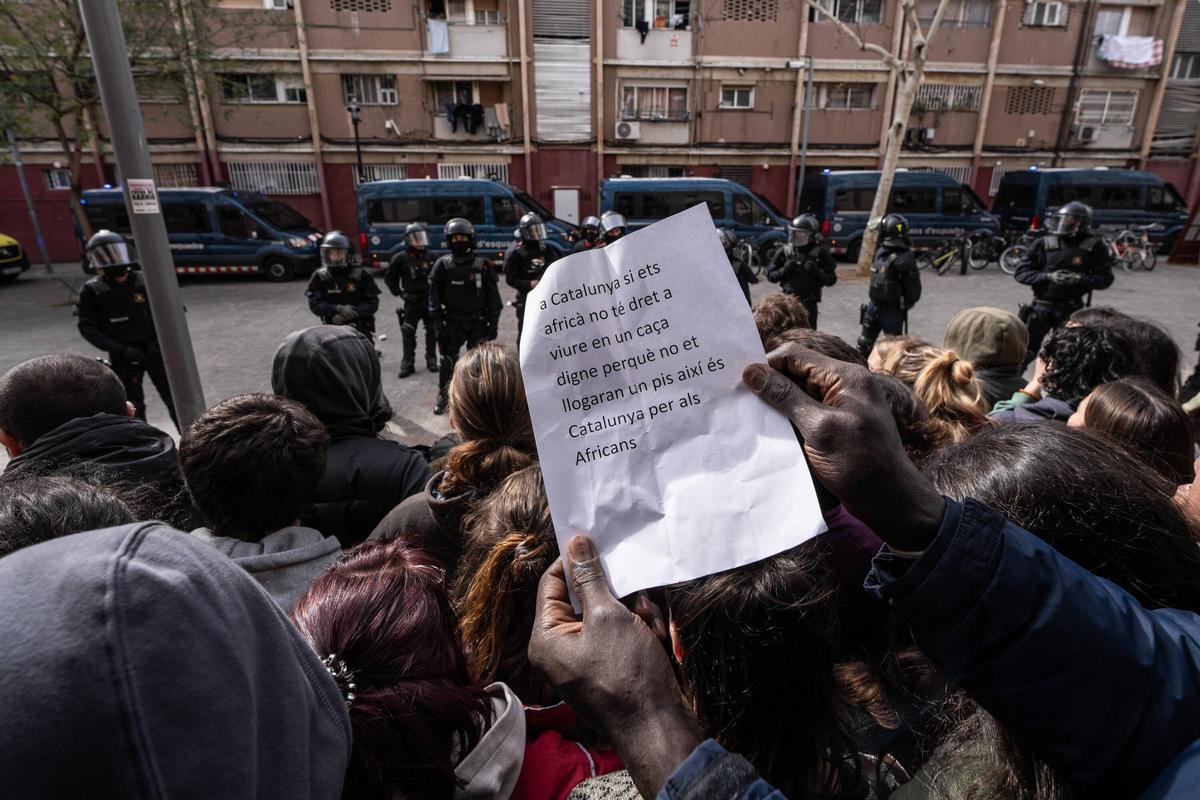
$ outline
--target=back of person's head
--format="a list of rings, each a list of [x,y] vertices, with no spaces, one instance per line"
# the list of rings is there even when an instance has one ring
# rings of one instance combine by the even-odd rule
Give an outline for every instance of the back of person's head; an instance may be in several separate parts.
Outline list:
[[[272,367],[272,392],[303,404],[324,426],[333,439],[377,436],[394,413],[383,392],[380,360],[370,339],[350,326],[320,325],[290,333],[275,352]]]
[[[926,365],[935,358],[943,353],[943,349],[917,337],[907,336],[884,337],[877,343],[868,360],[870,366],[873,370],[893,375],[910,387],[915,387],[917,378]]]
[[[952,426],[955,441],[961,440],[986,423],[988,410],[981,384],[976,378],[972,364],[962,359],[952,350],[944,350],[928,362],[918,375],[913,388],[916,395],[926,407],[932,417],[944,420]]]
[[[140,523],[64,537],[29,547],[0,559],[0,635],[9,650],[0,662],[0,707],[5,711],[0,733],[5,797],[202,797],[241,798],[260,796],[334,798],[340,794],[351,749],[349,718],[335,682],[278,607],[248,573],[214,547],[159,523]]]
[[[62,475],[33,475],[0,480],[0,557],[25,547],[78,532],[98,530],[136,521],[135,512],[115,490],[79,478]]]
[[[805,327],[795,327],[782,332],[765,341],[765,349],[769,352],[787,343],[798,343],[804,347],[840,361],[866,366],[866,360],[858,350],[839,337],[829,333]]]
[[[1110,440],[1087,430],[1035,423],[1017,423],[986,429],[958,444],[942,450],[924,469],[939,491],[957,501],[973,497],[1044,540],[1083,567],[1118,584],[1148,608],[1168,607],[1200,612],[1200,550],[1187,519],[1172,500],[1176,486]]]
[[[1068,404],[1074,407],[1097,386],[1139,373],[1141,365],[1132,341],[1120,327],[1106,326],[1087,326],[1059,327],[1049,332],[1042,345],[1040,356],[1045,364],[1042,385],[1043,394]]]
[[[795,328],[811,328],[811,323],[806,309],[798,298],[786,292],[775,292],[762,298],[753,306],[752,315],[763,343],[785,331]]]
[[[491,342],[487,342],[469,350],[457,360],[448,394],[451,425],[462,438],[462,442],[451,450],[445,461],[446,474],[440,488],[447,492],[470,487],[481,498],[507,476],[533,463],[536,458],[536,446],[518,359],[513,350]]]
[[[183,435],[180,445],[180,458],[185,481],[196,506],[215,534],[254,541],[282,528],[295,524],[310,501],[324,472],[329,436],[319,421],[299,403],[276,395],[253,393],[232,397],[205,411]]]
[[[54,354],[32,358],[17,365],[0,376],[0,433],[7,434],[20,449],[27,448],[43,435],[74,419],[101,414],[126,415],[128,411],[126,394],[120,380],[111,368],[96,360],[70,354]]]
[[[560,556],[539,466],[530,466],[509,476],[489,496],[467,522],[467,539],[454,590],[456,608],[472,677],[481,684],[503,681],[527,704],[550,705],[556,698],[546,681],[529,666],[527,651],[535,609],[537,587],[542,574]]]
[[[1194,477],[1194,428],[1190,418],[1177,401],[1149,381],[1139,378],[1126,378],[1099,386],[1083,400],[1069,424],[1103,434],[1119,443],[1173,483],[1179,485],[1192,482]]]
[[[944,337],[944,347],[959,353],[960,357],[981,369],[1020,365],[1024,358],[1028,343],[1028,329],[1015,314],[1001,309],[988,307],[976,307],[959,311],[951,319],[947,326]]]
[[[1067,326],[1088,326],[1101,325],[1131,319],[1128,315],[1112,307],[1106,306],[1091,306],[1078,309],[1069,316]]]
[[[788,797],[809,797],[825,777],[820,771],[823,760],[845,754],[847,746],[834,677],[836,622],[836,582],[823,541],[813,540],[783,553],[730,571],[669,587],[668,606],[683,686],[705,734],[750,760],[764,778]]]
[[[398,794],[408,798],[450,798],[456,787],[455,765],[475,745],[490,722],[491,706],[486,692],[471,682],[441,568],[428,554],[408,546],[401,538],[363,544],[346,553],[338,563],[312,584],[295,606],[291,616],[299,631],[334,671],[342,674],[341,685],[348,698],[353,744],[343,798],[381,798]]]
[[[1179,389],[1179,366],[1182,356],[1178,346],[1169,332],[1161,325],[1152,321],[1132,317],[1113,308],[1100,306],[1080,309],[1071,315],[1067,323],[1068,327],[1114,327],[1127,336],[1139,362],[1137,374],[1147,378],[1168,394],[1175,395]]]
[[[943,419],[931,416],[924,402],[919,399],[913,389],[894,376],[886,373],[876,373],[873,379],[880,388],[892,414],[903,446],[910,459],[918,464],[939,449],[962,439],[957,427]]]

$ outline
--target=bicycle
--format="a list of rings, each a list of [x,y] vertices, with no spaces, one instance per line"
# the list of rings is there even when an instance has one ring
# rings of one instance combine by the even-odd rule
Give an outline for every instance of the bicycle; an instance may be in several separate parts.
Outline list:
[[[969,235],[967,250],[967,260],[970,267],[975,270],[983,270],[992,262],[998,262],[1009,244],[1008,240],[1004,237],[987,230],[978,230]]]
[[[1009,245],[1001,254],[998,262],[1001,270],[1007,275],[1014,275],[1024,256],[1033,242],[1045,235],[1043,231],[1037,230],[1029,230],[1014,236],[1013,232],[1009,232]]]
[[[963,258],[969,246],[966,235],[961,234],[955,237],[944,241],[932,249],[922,252],[916,259],[916,263],[919,270],[934,269],[939,276],[943,275],[957,263],[961,263],[964,275],[969,256]]]
[[[733,249],[733,253],[735,257],[739,258],[748,265],[751,271],[756,277],[762,274],[764,267],[762,261],[753,247],[749,242],[742,241],[735,245]]]
[[[1123,230],[1117,234],[1114,240],[1114,247],[1124,256],[1121,260],[1122,266],[1129,271],[1140,268],[1146,271],[1152,271],[1157,263],[1157,249],[1150,241],[1148,231],[1152,226],[1137,226],[1136,228]]]

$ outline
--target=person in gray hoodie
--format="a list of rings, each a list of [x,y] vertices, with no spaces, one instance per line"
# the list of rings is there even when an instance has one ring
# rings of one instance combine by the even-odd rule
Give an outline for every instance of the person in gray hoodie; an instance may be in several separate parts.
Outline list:
[[[308,506],[325,469],[329,437],[321,423],[299,403],[269,394],[244,394],[225,400],[204,412],[183,435],[179,449],[184,477],[195,504],[209,526],[191,533],[226,554],[260,582],[286,612],[312,582],[342,555],[338,539],[299,524],[302,511]]]
[[[346,706],[333,677],[262,589],[239,568],[210,547],[160,523],[137,523],[73,535],[34,545],[0,559],[0,634],[7,651],[0,663],[0,782],[5,798],[220,798],[230,800],[276,797],[338,800],[352,743]]]

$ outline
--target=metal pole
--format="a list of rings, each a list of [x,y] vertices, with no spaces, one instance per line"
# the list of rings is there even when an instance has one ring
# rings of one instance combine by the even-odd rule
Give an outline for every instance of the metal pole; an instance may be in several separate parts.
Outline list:
[[[354,118],[353,123],[356,153],[357,169],[359,181],[361,183],[365,182],[365,176],[359,131],[360,120]]]
[[[47,250],[34,203],[26,179],[20,152],[15,135],[11,128],[6,128],[6,134],[11,150],[21,190],[24,197],[31,220],[36,240],[47,274],[53,274],[54,270]]]
[[[181,431],[186,430],[205,408],[205,402],[156,189],[141,116],[127,55],[128,51],[116,0],[80,0],[79,4],[117,164],[123,179],[123,188],[133,236],[138,250],[159,341]]]
[[[797,211],[800,211],[799,198],[802,194],[806,168],[808,142],[813,90],[813,81],[814,63],[812,55],[807,58],[807,68],[802,114],[802,137],[797,180],[798,185],[797,194]]]

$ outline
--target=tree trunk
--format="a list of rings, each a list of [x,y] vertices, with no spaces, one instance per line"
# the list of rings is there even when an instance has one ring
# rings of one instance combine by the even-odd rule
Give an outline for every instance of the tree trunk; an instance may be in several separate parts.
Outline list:
[[[71,212],[78,226],[81,235],[85,243],[94,231],[81,204],[82,194],[81,176],[82,164],[80,142],[74,141],[67,135],[62,118],[53,121],[60,146],[68,158],[70,177],[69,204]]]
[[[892,187],[902,148],[908,120],[917,90],[920,86],[924,64],[915,67],[911,75],[902,72],[899,76],[892,121],[888,129],[885,145],[886,149],[877,190],[870,215],[868,227],[864,234],[858,261],[858,275],[868,275],[878,244],[878,223],[886,213]]]

